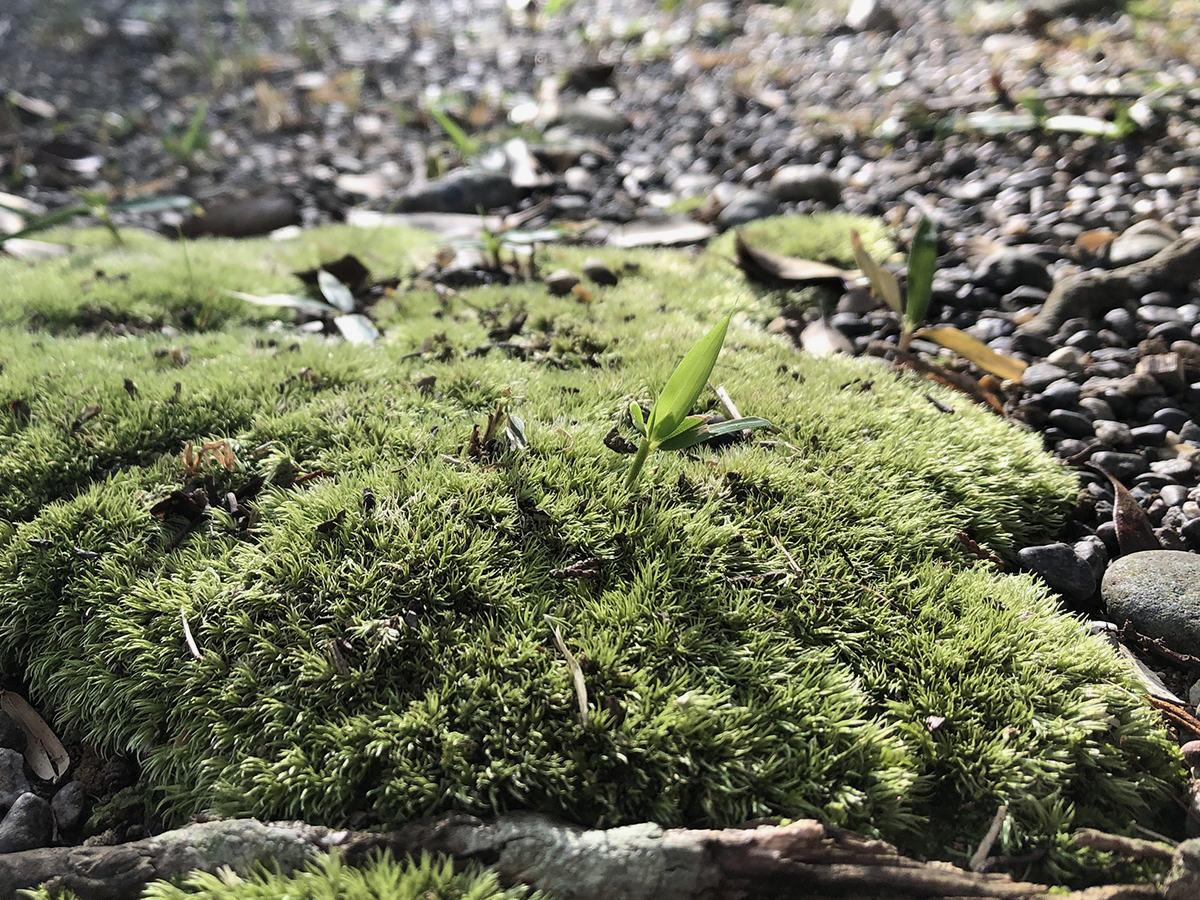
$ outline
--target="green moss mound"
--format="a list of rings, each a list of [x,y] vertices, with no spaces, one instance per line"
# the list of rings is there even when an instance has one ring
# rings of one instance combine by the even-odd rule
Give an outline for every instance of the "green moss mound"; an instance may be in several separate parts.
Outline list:
[[[748,243],[783,255],[823,262],[851,269],[858,269],[851,241],[851,231],[858,232],[867,250],[879,261],[887,261],[896,250],[891,229],[877,218],[846,213],[831,212],[811,215],[781,215],[755,220],[737,229]],[[712,242],[713,249],[728,256],[734,254],[734,235],[731,230]]]
[[[1071,826],[1123,829],[1170,812],[1163,788],[1179,776],[1177,753],[1115,658],[1027,578],[997,575],[964,551],[960,533],[1003,555],[1052,533],[1071,504],[1074,480],[1024,435],[953,394],[863,361],[810,361],[760,328],[769,317],[719,259],[648,251],[606,256],[623,280],[585,305],[529,284],[440,296],[432,290],[399,291],[373,308],[385,337],[373,346],[239,324],[246,310],[230,310],[222,331],[139,338],[0,330],[0,401],[25,403],[0,416],[0,670],[23,675],[61,734],[139,756],[144,793],[173,821],[199,810],[340,824],[358,812],[385,826],[448,810],[485,814],[531,808],[592,827],[650,820],[666,825],[729,825],[760,817],[814,817],[891,839],[910,852],[962,859],[1002,802],[1009,808],[1002,853],[1050,846],[1044,872],[1065,877],[1080,862],[1062,838]],[[689,345],[735,303],[742,302],[714,374],[746,414],[771,418],[779,432],[722,449],[655,455],[632,494],[621,486],[631,460],[606,448],[605,433],[627,425],[630,399],[649,404]],[[310,237],[330,258],[352,249],[376,268],[406,269],[420,235],[331,229]],[[524,424],[525,449],[500,444],[476,453],[470,437],[502,399]],[[179,315],[214,301],[216,287],[268,291],[233,264],[211,273],[213,295],[162,297]],[[582,667],[590,711],[586,727],[555,629]],[[28,281],[18,301],[35,310],[63,286]],[[210,497],[209,517],[189,525],[183,489]],[[247,241],[237,258],[315,250]],[[583,252],[554,249],[545,268],[579,267]],[[518,335],[496,330],[522,311],[529,317]],[[185,445],[217,445],[185,466]],[[219,244],[188,246],[196,263]]]
[[[398,863],[386,854],[372,859],[360,869],[346,865],[338,854],[334,853],[288,876],[266,870],[249,877],[242,877],[228,870],[215,874],[196,872],[177,884],[161,881],[150,884],[142,895],[145,900],[185,900],[202,897],[212,900],[356,900],[537,900],[544,895],[518,887],[506,889],[501,887],[495,874],[475,866],[456,872],[452,859],[436,859],[429,855]],[[74,900],[73,892],[51,892],[43,889],[28,894],[30,900]]]

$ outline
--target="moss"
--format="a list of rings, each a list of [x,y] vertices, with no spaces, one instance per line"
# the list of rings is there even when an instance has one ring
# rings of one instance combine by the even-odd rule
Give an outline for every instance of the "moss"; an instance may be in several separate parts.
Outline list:
[[[277,900],[284,897],[294,900],[454,900],[535,900],[543,895],[518,887],[506,889],[501,887],[495,874],[475,866],[456,873],[452,860],[424,855],[419,859],[398,863],[388,855],[375,857],[360,869],[346,865],[336,852],[291,874],[263,871],[245,878],[226,868],[215,874],[196,872],[177,884],[161,881],[150,884],[142,895],[145,900],[181,900],[199,898],[214,900]],[[29,900],[75,900],[72,892],[53,892],[42,889],[28,893]]]
[[[0,401],[25,400],[30,416],[0,415],[0,504],[8,523],[0,535],[0,669],[23,674],[61,732],[143,760],[142,788],[170,821],[200,810],[340,824],[357,812],[385,826],[448,809],[481,814],[532,808],[592,827],[651,819],[664,825],[728,825],[759,817],[814,817],[891,839],[910,852],[962,859],[1002,802],[1011,809],[1002,852],[1051,846],[1043,872],[1065,878],[1083,859],[1059,838],[1077,824],[1120,830],[1170,814],[1162,789],[1179,776],[1176,751],[1116,660],[1028,579],[985,572],[961,547],[960,531],[1011,560],[1018,545],[1049,537],[1069,510],[1075,482],[1026,435],[941,389],[860,360],[810,361],[759,328],[769,314],[717,258],[651,251],[605,255],[611,266],[638,265],[588,306],[535,286],[488,287],[445,298],[422,288],[396,293],[373,308],[385,338],[371,346],[239,324],[261,311],[230,311],[220,331],[140,338],[0,331]],[[629,462],[602,443],[614,424],[626,430],[629,399],[649,403],[686,349],[725,309],[741,303],[714,375],[747,414],[770,417],[779,433],[717,451],[656,455],[633,495],[621,488]],[[503,396],[524,423],[528,449],[471,456],[470,435]],[[244,242],[228,267],[208,273],[214,288],[274,289],[245,275],[255,256],[284,253],[271,242]],[[583,666],[592,715],[582,728],[570,672],[552,637],[555,626]],[[405,270],[421,235],[375,236],[389,270]],[[360,231],[330,228],[308,239],[335,257],[368,241]],[[162,500],[177,490],[201,490],[216,508],[187,533],[186,503]],[[29,310],[63,294],[54,269],[16,295]],[[210,452],[185,472],[184,445],[228,442],[227,468]],[[526,310],[525,332],[498,342],[488,328]],[[579,267],[585,252],[554,248],[543,265]],[[203,656],[194,659],[183,639],[182,615]]]
[[[745,241],[783,255],[819,261],[852,269],[857,269],[849,234],[856,229],[869,252],[879,261],[887,260],[896,250],[891,232],[878,218],[837,212],[811,215],[781,215],[753,221],[739,229]],[[729,256],[733,255],[733,235],[730,231],[713,242],[713,249]]]

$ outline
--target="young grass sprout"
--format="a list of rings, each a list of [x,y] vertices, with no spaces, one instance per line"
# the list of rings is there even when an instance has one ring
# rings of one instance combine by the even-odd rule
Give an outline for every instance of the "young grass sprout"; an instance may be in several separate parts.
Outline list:
[[[935,227],[928,216],[922,216],[912,240],[907,266],[907,303],[895,276],[873,259],[856,231],[851,232],[852,245],[857,263],[870,282],[873,291],[901,320],[901,332],[898,344],[899,351],[907,351],[914,335],[928,338],[989,372],[1002,378],[1019,381],[1026,366],[1022,361],[997,353],[966,333],[952,326],[922,327],[930,305],[937,260],[937,240]]]
[[[733,313],[730,312],[691,348],[673,372],[653,406],[647,420],[636,400],[630,404],[630,414],[634,427],[643,436],[626,481],[626,487],[631,488],[636,484],[649,454],[657,450],[678,450],[697,445],[718,436],[772,426],[768,420],[755,417],[741,418],[712,424],[702,416],[688,415],[707,383],[723,344]]]

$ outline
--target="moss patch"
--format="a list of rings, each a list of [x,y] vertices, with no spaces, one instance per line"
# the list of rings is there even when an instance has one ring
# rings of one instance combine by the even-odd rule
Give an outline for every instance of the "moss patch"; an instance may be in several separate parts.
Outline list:
[[[544,895],[519,887],[502,889],[495,874],[473,865],[457,873],[452,861],[424,855],[419,859],[398,863],[387,855],[372,859],[360,869],[346,865],[336,852],[290,875],[262,871],[249,877],[242,877],[227,869],[215,874],[196,872],[177,885],[163,881],[152,883],[142,896],[147,900],[183,900],[200,897],[216,900],[277,900],[282,897],[297,900],[458,900],[535,900]],[[74,892],[52,892],[42,889],[29,893],[30,900],[74,900]]]
[[[1062,878],[1081,861],[1062,839],[1070,826],[1122,829],[1168,812],[1162,787],[1178,777],[1177,753],[1113,656],[1028,579],[984,571],[961,547],[959,531],[1010,559],[1017,545],[1050,536],[1069,507],[1075,482],[1025,435],[941,389],[860,360],[810,361],[761,330],[769,316],[719,258],[650,251],[607,254],[610,266],[638,265],[588,305],[548,296],[540,285],[483,288],[444,298],[425,288],[398,293],[373,308],[385,338],[370,347],[251,324],[264,310],[225,305],[221,330],[139,338],[0,330],[0,401],[24,401],[29,414],[1,414],[0,669],[23,675],[60,732],[142,760],[142,788],[170,820],[201,810],[340,824],[356,812],[387,825],[442,811],[541,810],[591,827],[632,822],[724,826],[763,816],[814,817],[892,839],[910,852],[962,859],[1002,802],[1010,808],[1002,853],[1049,847],[1044,873]],[[740,301],[713,383],[724,384],[745,414],[770,417],[780,432],[721,450],[655,455],[632,495],[621,487],[629,462],[603,444],[613,425],[626,429],[629,399],[648,405],[690,343]],[[333,228],[296,243],[189,244],[193,277],[210,280],[199,296],[179,277],[178,246],[166,243],[135,277],[156,278],[158,307],[183,311],[216,300],[217,286],[256,292],[294,287],[264,260],[359,252],[380,273],[407,269],[426,235]],[[523,422],[528,449],[471,453],[471,434],[502,397]],[[24,275],[15,302],[32,311],[64,301],[79,270],[66,262]],[[570,673],[552,637],[555,627],[582,665],[592,714],[583,728]],[[544,267],[580,267],[584,252],[554,248]],[[185,443],[221,445],[184,470]],[[521,333],[496,338],[495,324],[529,313]],[[208,518],[184,533],[199,495],[210,500]],[[113,272],[112,262],[106,249],[87,262]],[[0,261],[0,279],[27,264]],[[202,657],[185,646],[185,618]]]

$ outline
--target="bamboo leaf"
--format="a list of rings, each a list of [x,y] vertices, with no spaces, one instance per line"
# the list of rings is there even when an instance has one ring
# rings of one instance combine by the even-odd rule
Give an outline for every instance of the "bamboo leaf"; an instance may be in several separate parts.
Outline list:
[[[940,326],[921,330],[920,335],[928,338],[971,362],[990,373],[1004,379],[1019,381],[1028,364],[1023,361],[997,353],[966,333],[952,326]]]
[[[346,313],[353,313],[356,305],[353,295],[347,287],[335,276],[323,269],[317,271],[318,284],[322,294],[330,303],[339,310]]]
[[[229,295],[257,305],[272,306],[283,306],[321,315],[327,315],[338,312],[338,309],[324,302],[300,296],[283,294],[274,294],[261,296],[226,289],[225,293]]]
[[[899,284],[894,275],[875,261],[863,244],[860,236],[856,230],[851,230],[850,235],[855,258],[860,268],[869,280],[874,294],[881,299],[899,316],[903,315],[903,304]]]
[[[686,417],[676,428],[671,434],[666,436],[665,440],[669,440],[691,430],[699,427],[706,423],[707,419],[703,416],[696,415]]]
[[[634,429],[644,436],[646,435],[646,426],[643,412],[637,401],[632,401],[630,405],[630,414]]]
[[[681,432],[661,444],[659,449],[670,451],[683,449],[700,444],[717,437],[737,432],[774,427],[770,421],[759,417],[746,417],[717,423],[704,423]]]
[[[906,324],[911,331],[920,326],[926,317],[932,294],[932,286],[937,260],[937,235],[932,220],[923,214],[914,235],[908,261],[908,297],[905,315]]]
[[[193,211],[199,207],[198,203],[190,197],[179,195],[172,195],[160,197],[146,197],[112,204],[109,208],[112,213],[125,212],[131,212],[150,213],[177,210]]]
[[[22,729],[26,737],[25,757],[31,769],[40,779],[57,782],[70,767],[69,755],[57,737],[47,724],[21,696],[11,691],[0,690],[0,709],[5,713]]]
[[[378,339],[380,334],[377,328],[367,317],[360,314],[352,314],[334,317],[334,324],[348,342],[354,344],[371,343]]]
[[[647,434],[652,442],[660,442],[674,435],[705,387],[719,354],[732,316],[731,311],[690,349],[669,378],[651,411],[647,426]]]

